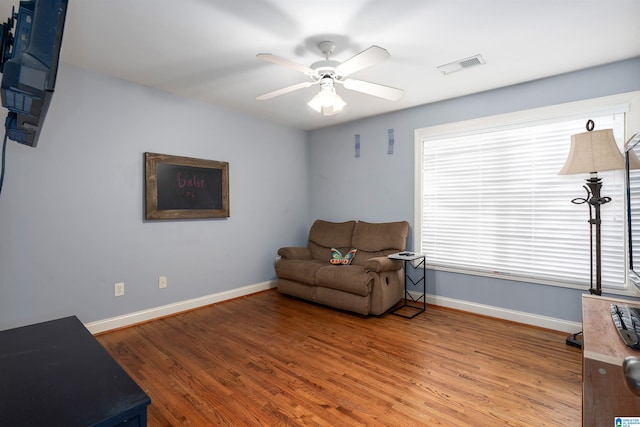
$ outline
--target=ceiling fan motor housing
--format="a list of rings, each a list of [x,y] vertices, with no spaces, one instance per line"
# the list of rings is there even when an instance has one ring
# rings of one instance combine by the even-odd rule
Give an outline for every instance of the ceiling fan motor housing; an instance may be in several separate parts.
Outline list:
[[[342,78],[342,76],[338,74],[336,67],[340,64],[340,62],[331,60],[324,60],[313,63],[310,68],[312,68],[317,74],[316,78],[321,79],[326,76],[331,76],[334,78]]]
[[[334,78],[328,75],[322,76],[322,77],[320,81],[320,85],[322,90],[327,90],[333,88],[334,84]]]

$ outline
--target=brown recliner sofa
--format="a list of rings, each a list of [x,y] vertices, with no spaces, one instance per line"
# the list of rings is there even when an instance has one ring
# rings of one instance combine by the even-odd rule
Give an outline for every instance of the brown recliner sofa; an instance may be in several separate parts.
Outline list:
[[[307,247],[284,247],[279,249],[278,254],[281,258],[276,262],[277,288],[281,293],[363,315],[381,315],[395,305],[404,295],[404,273],[402,261],[389,259],[387,255],[405,250],[409,226],[408,222],[370,223],[362,221],[350,221],[339,223],[317,220],[310,229]],[[344,255],[352,249],[358,250],[349,265],[331,265],[332,248],[338,249]]]

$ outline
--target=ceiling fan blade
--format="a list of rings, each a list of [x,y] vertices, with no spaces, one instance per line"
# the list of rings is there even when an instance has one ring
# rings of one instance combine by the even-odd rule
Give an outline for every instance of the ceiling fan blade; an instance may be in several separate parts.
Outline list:
[[[257,55],[257,58],[263,60],[287,67],[298,71],[308,75],[313,76],[317,74],[316,71],[306,66],[301,65],[287,59],[280,57],[267,53],[262,53]]]
[[[258,100],[265,100],[281,95],[297,90],[309,87],[317,83],[315,82],[303,82],[277,90],[264,94],[255,98]]]
[[[343,83],[346,89],[352,90],[364,93],[389,100],[394,101],[398,101],[403,95],[404,91],[400,89],[359,80],[350,79],[346,79]]]
[[[352,57],[336,67],[336,69],[340,75],[344,77],[377,64],[391,57],[387,50],[374,45]]]

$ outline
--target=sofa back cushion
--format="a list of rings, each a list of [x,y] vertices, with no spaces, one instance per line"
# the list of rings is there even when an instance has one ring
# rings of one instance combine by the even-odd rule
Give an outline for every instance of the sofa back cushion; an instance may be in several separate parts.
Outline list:
[[[405,250],[409,227],[408,222],[370,223],[363,221],[358,221],[353,231],[352,246],[358,250],[352,264],[359,265],[364,265],[369,258],[376,256],[384,256]]]
[[[312,258],[325,261],[328,263],[331,258],[331,248],[336,248],[344,254],[348,252],[352,247],[352,237],[354,229],[356,225],[356,221],[350,221],[338,223],[321,220],[316,220],[309,231],[308,246],[311,251]]]

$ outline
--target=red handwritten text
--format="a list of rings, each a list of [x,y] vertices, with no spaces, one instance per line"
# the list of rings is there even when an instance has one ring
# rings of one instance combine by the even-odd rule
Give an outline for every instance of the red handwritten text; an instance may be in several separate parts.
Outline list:
[[[181,172],[178,172],[177,178],[178,180],[178,184],[179,188],[201,188],[205,186],[205,179],[199,179],[195,174],[191,177],[183,178],[181,176]]]

